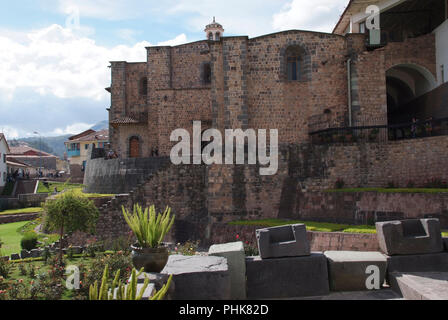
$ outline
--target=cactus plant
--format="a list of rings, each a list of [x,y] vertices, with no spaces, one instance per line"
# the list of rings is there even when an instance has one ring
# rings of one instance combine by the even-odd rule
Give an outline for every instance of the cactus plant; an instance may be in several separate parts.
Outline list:
[[[137,292],[138,277],[143,273],[143,269],[137,273],[136,269],[133,269],[130,281],[128,285],[123,284],[121,279],[119,281],[120,274],[120,270],[118,270],[110,288],[108,283],[109,277],[108,265],[106,264],[102,279],[101,285],[98,289],[98,281],[91,285],[89,291],[89,300],[142,300],[144,292],[145,292],[149,284],[149,279],[145,278],[143,286],[139,292]],[[163,300],[171,284],[172,278],[171,274],[166,284],[148,300]]]
[[[162,242],[164,238],[171,228],[174,222],[175,216],[171,216],[171,208],[167,207],[163,214],[156,214],[155,206],[154,205],[144,210],[144,212],[140,205],[136,204],[134,206],[132,215],[126,208],[122,207],[124,218],[138,240],[139,244],[142,248],[157,248]]]

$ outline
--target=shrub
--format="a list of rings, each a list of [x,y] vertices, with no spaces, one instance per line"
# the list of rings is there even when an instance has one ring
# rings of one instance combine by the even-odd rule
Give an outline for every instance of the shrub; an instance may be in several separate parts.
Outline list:
[[[414,188],[415,186],[415,185],[414,181],[410,180],[409,182],[408,180],[407,187],[408,188]]]
[[[11,262],[0,259],[0,277],[2,277],[6,279],[9,277],[10,272],[12,268]]]
[[[130,282],[127,287],[123,283],[120,279],[120,270],[117,271],[111,286],[108,284],[110,283],[109,276],[109,268],[106,264],[104,270],[100,287],[98,287],[98,281],[89,287],[89,300],[141,300],[144,293],[149,284],[149,279],[145,278],[143,286],[139,292],[137,290],[137,279],[142,273],[144,269],[137,273],[135,269],[132,270],[132,274]],[[169,278],[167,283],[157,292],[149,300],[163,300],[171,284],[172,278],[172,274]],[[116,296],[114,296],[115,290],[116,292]]]
[[[92,263],[88,269],[85,265],[79,265],[81,285],[77,297],[78,300],[87,299],[89,295],[89,290],[90,286],[94,284],[94,282],[101,278],[105,267],[107,265],[109,269],[109,274],[114,274],[118,271],[120,271],[120,280],[125,281],[129,279],[130,273],[132,269],[132,261],[130,256],[128,253],[121,251],[115,253],[106,255],[100,254]]]
[[[138,204],[134,206],[132,214],[122,206],[124,218],[138,240],[139,245],[144,248],[157,248],[162,242],[174,223],[175,216],[170,217],[171,212],[171,208],[167,207],[163,214],[156,214],[155,207],[154,205],[144,210]]]
[[[387,188],[391,189],[396,188],[396,186],[394,182],[393,181],[389,181],[387,184]]]
[[[24,264],[23,262],[19,264],[19,272],[21,276],[25,276],[27,275],[27,271],[25,266],[25,262]]]
[[[179,254],[186,256],[192,256],[196,255],[197,250],[199,246],[199,241],[194,242],[192,241],[187,241],[186,243],[182,244],[179,243],[176,248],[176,253]]]
[[[38,237],[36,233],[32,232],[28,232],[30,233],[26,233],[21,240],[21,245],[22,249],[24,249],[28,251],[30,251],[36,248],[37,246],[38,241]]]

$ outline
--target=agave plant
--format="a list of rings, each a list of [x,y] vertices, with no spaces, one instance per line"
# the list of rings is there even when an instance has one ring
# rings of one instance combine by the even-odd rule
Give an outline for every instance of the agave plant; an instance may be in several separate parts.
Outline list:
[[[149,284],[149,279],[145,278],[143,286],[139,292],[137,292],[137,279],[143,273],[143,269],[138,272],[133,268],[130,281],[128,285],[123,284],[121,279],[119,281],[120,270],[117,271],[111,287],[110,288],[108,283],[109,277],[108,265],[106,265],[103,275],[101,286],[98,289],[98,281],[95,281],[94,285],[91,285],[89,289],[89,300],[142,300],[144,294]],[[171,284],[172,278],[172,274],[169,278],[167,283],[148,300],[163,300]]]
[[[144,212],[140,205],[136,204],[134,206],[132,215],[126,208],[122,207],[124,218],[138,240],[139,244],[142,248],[157,248],[162,242],[166,235],[170,230],[174,222],[175,216],[171,216],[171,208],[167,207],[163,213],[156,214],[156,210],[154,205],[144,210]]]

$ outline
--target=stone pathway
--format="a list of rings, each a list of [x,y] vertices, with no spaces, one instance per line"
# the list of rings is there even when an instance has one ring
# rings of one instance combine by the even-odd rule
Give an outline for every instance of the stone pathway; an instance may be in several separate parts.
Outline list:
[[[281,299],[284,300],[406,300],[391,289],[383,289],[381,290],[368,291],[346,292],[333,292],[326,296],[310,297]]]

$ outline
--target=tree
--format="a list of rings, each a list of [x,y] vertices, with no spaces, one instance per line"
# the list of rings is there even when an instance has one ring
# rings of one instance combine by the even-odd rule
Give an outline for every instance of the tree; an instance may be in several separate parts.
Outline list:
[[[57,196],[53,199],[47,200],[44,205],[45,215],[45,223],[52,231],[59,231],[60,235],[60,262],[62,263],[63,248],[62,239],[65,232],[72,232],[76,231],[91,232],[95,231],[96,222],[98,218],[99,212],[93,201],[89,200],[85,195],[69,190]]]

